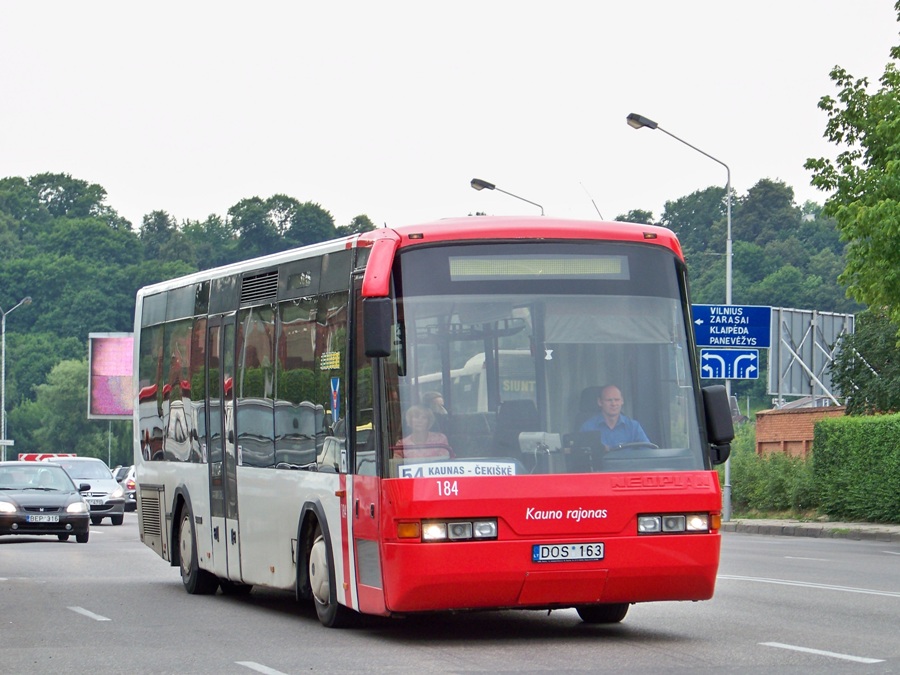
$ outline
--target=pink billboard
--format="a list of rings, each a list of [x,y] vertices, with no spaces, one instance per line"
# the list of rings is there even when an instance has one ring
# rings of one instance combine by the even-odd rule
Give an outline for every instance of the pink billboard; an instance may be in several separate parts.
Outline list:
[[[131,419],[133,410],[133,394],[132,390],[133,370],[133,335],[129,333],[91,333],[89,339],[88,419]]]

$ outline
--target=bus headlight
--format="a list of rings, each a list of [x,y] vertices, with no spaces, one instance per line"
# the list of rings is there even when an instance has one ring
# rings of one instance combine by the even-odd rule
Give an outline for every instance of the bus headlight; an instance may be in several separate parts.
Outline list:
[[[422,541],[441,541],[447,539],[447,523],[443,522],[424,522],[422,530]]]
[[[707,533],[711,531],[711,515],[706,513],[679,514],[667,514],[639,515],[637,521],[638,534],[667,534],[690,533]],[[712,518],[713,530],[718,529],[718,521],[715,514]]]
[[[641,534],[658,533],[662,531],[661,518],[658,516],[638,516],[638,533]]]
[[[481,519],[474,520],[423,521],[421,526],[422,538],[423,542],[489,540],[497,538],[498,528],[496,519]]]
[[[482,521],[475,521],[473,524],[473,535],[475,539],[496,539],[498,534],[497,521],[495,520],[484,520]]]

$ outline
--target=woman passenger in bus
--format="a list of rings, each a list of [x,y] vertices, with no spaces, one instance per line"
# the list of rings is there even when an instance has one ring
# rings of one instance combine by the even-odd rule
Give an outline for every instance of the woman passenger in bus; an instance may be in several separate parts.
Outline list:
[[[443,433],[431,431],[435,420],[434,413],[428,408],[418,405],[413,405],[408,409],[405,417],[410,433],[405,437],[401,439],[398,445],[394,447],[393,452],[394,457],[413,458],[453,458],[454,455],[447,438]]]

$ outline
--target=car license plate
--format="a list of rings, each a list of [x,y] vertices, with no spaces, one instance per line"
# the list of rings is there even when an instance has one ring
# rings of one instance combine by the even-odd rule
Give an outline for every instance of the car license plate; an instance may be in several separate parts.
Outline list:
[[[535,562],[593,561],[603,559],[605,550],[604,542],[595,542],[591,543],[559,544],[533,544],[532,561]]]
[[[27,521],[33,523],[54,523],[59,522],[59,515],[27,515]]]
[[[101,499],[93,498],[89,498],[85,501],[90,505],[103,505],[103,500]]]

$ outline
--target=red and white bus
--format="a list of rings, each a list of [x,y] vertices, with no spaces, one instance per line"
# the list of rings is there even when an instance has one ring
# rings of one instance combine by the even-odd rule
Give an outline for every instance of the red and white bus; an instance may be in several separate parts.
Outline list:
[[[255,586],[284,589],[313,602],[324,625],[344,626],[360,613],[393,617],[444,611],[575,608],[587,623],[620,622],[633,602],[709,599],[713,594],[720,550],[721,491],[713,466],[725,460],[734,431],[723,386],[701,388],[690,319],[687,276],[679,244],[672,231],[650,225],[518,217],[471,217],[370,232],[194,274],[141,289],[136,297],[134,442],[141,540],[180,571],[189,593],[245,593]],[[640,423],[650,441],[608,449],[596,433],[582,431],[583,420],[598,414],[599,387],[611,382],[624,394],[624,414]],[[439,391],[449,412],[427,436],[435,447],[412,452],[406,412],[429,391]],[[478,363],[477,392],[466,392],[459,374]],[[147,438],[160,438],[147,453]]]

